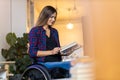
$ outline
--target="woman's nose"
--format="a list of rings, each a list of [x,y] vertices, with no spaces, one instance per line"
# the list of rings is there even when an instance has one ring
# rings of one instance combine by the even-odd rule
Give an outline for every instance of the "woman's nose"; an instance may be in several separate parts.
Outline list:
[[[52,18],[53,21],[55,21],[55,18]]]

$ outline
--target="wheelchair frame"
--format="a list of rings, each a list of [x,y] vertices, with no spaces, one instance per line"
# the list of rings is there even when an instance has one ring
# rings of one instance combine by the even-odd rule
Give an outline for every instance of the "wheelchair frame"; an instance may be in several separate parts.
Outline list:
[[[29,66],[28,66],[26,70],[24,71],[22,75],[21,80],[51,80],[51,77],[46,67],[41,64],[33,64]],[[36,73],[33,72],[37,71],[36,72]],[[39,74],[40,72],[42,74]],[[38,74],[36,74],[37,72]],[[40,77],[40,75],[41,75],[41,76]]]

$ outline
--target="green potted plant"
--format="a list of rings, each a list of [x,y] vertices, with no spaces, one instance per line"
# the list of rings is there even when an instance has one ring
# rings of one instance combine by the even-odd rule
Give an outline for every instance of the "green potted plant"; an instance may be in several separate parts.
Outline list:
[[[15,65],[10,65],[10,69],[9,67],[10,71],[10,73],[13,73],[14,75],[18,74],[22,74],[26,67],[30,64],[31,64],[31,61],[27,51],[28,49],[27,45],[28,43],[28,34],[27,33],[23,33],[23,37],[17,37],[15,33],[11,33],[11,32],[7,34],[6,37],[6,41],[9,45],[9,48],[7,49],[2,49],[1,52],[2,56],[7,60],[5,61],[15,61]],[[18,78],[17,80],[19,80]]]

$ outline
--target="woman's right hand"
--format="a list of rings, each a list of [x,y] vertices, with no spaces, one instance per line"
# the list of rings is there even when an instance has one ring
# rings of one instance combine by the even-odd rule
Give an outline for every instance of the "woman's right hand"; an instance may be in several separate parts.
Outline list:
[[[58,54],[59,50],[60,52],[60,47],[55,47],[52,51],[52,55],[57,54]]]

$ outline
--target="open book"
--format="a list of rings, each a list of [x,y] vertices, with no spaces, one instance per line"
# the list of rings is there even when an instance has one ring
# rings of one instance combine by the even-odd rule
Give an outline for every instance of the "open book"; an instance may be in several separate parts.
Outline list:
[[[60,55],[67,56],[71,54],[76,50],[80,48],[81,46],[76,43],[77,42],[73,42],[69,44],[62,47],[61,48],[60,53],[62,54]]]

